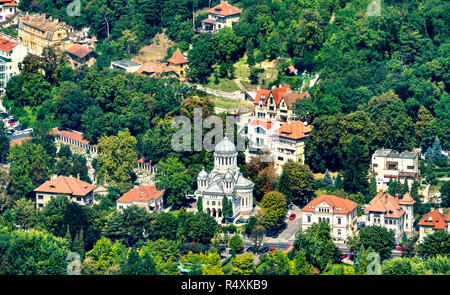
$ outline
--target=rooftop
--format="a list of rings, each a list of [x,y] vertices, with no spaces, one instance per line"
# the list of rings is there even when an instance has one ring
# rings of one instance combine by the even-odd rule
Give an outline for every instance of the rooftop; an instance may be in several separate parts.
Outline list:
[[[186,59],[178,48],[173,54],[171,58],[167,60],[169,63],[174,64],[181,64],[188,63],[189,61],[187,58]]]
[[[308,203],[301,211],[315,212],[316,206],[324,202],[333,207],[333,213],[346,214],[350,213],[357,208],[357,203],[354,202],[348,199],[341,198],[334,195],[323,195],[319,196]]]
[[[26,24],[27,25],[45,32],[47,31],[51,31],[53,32],[60,29],[72,29],[72,27],[64,22],[59,21],[58,19],[54,19],[50,16],[48,19],[45,14],[28,14],[21,17],[20,21]]]
[[[152,200],[156,200],[160,197],[161,197],[163,193],[157,190],[155,185],[151,186],[145,185],[140,185],[136,187],[135,187],[126,193],[121,197],[117,200],[117,203],[122,203],[143,202],[148,202]]]
[[[434,210],[424,215],[420,220],[418,224],[420,226],[429,226],[433,228],[434,229],[445,229],[450,221],[450,212],[448,208],[446,209],[447,213],[443,212],[445,214],[441,214],[438,210]]]
[[[92,185],[77,178],[63,176],[59,176],[51,181],[47,181],[34,190],[34,192],[53,193],[65,194],[70,195],[80,196],[84,196],[88,194],[96,188]]]
[[[399,152],[395,150],[389,149],[379,149],[374,152],[373,157],[380,157],[395,158],[410,159],[414,159],[419,156],[417,152],[407,151]]]
[[[368,214],[372,212],[384,213],[386,217],[391,218],[400,218],[405,212],[400,205],[398,197],[394,197],[387,193],[381,192],[371,200],[368,207],[366,208],[365,213]]]
[[[294,140],[306,138],[308,136],[312,129],[312,125],[305,125],[305,123],[298,121],[292,121],[288,123],[284,123],[275,133],[275,137],[276,136],[287,138],[294,139]]]
[[[111,63],[117,66],[125,68],[130,67],[134,67],[141,66],[141,64],[130,60],[119,60],[115,61],[112,61]]]
[[[221,3],[215,6],[208,10],[208,13],[224,16],[229,16],[239,14],[241,13],[241,10],[229,4],[225,1],[221,1]]]
[[[7,52],[11,52],[13,49],[17,44],[17,43],[11,41],[4,38],[0,38],[0,50]]]
[[[87,47],[83,45],[77,44],[75,44],[73,45],[67,49],[65,50],[69,53],[79,58],[83,58],[93,52],[92,50]]]

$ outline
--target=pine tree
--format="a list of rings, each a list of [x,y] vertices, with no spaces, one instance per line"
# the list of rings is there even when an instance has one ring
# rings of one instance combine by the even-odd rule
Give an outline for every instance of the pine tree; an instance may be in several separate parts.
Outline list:
[[[431,147],[428,147],[428,148],[424,156],[425,156],[425,162],[427,163],[431,163],[432,159],[432,151]]]
[[[376,182],[375,173],[372,171],[369,183],[368,192],[368,194],[369,200],[365,200],[368,201],[369,201],[374,198],[377,194],[377,186]],[[365,202],[367,203],[369,202]]]
[[[67,242],[69,248],[72,248],[72,239],[70,231],[69,225],[67,225],[67,230],[64,238]]]
[[[431,158],[433,163],[439,165],[442,159],[443,158],[441,153],[442,151],[442,149],[439,138],[436,136],[432,146]]]
[[[285,170],[283,169],[282,173],[278,181],[277,187],[277,191],[281,192],[286,198],[287,200],[291,200],[293,199],[291,194],[290,183],[290,179],[287,170]]]
[[[81,228],[81,230],[77,233],[75,238],[73,242],[72,250],[75,252],[79,253],[81,257],[84,257],[85,252],[84,241],[84,237],[83,228]]]
[[[233,214],[232,204],[231,201],[229,201],[227,197],[224,197],[222,203],[222,211],[223,217],[231,217]]]
[[[404,183],[403,187],[402,192],[403,195],[407,193],[408,192],[409,192],[408,178],[406,176],[404,179]]]
[[[340,172],[338,172],[335,178],[334,185],[334,190],[339,190],[343,188],[343,184],[342,179],[339,173]]]
[[[323,183],[325,188],[329,189],[330,188],[333,186],[333,182],[331,177],[329,173],[329,170],[327,169],[323,178]]]
[[[390,176],[388,184],[388,193],[392,195],[394,192],[394,182],[392,176]]]
[[[345,191],[352,193],[362,192],[363,194],[367,193],[368,182],[367,179],[367,171],[369,167],[370,161],[368,147],[358,136],[353,136],[350,143],[344,148],[345,152],[343,164],[344,168],[343,173],[343,183]]]
[[[203,197],[199,196],[197,202],[197,206],[198,212],[202,212],[203,210],[202,198]]]

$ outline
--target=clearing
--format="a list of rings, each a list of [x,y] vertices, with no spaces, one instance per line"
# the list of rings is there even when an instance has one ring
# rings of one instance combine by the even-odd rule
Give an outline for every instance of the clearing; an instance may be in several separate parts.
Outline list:
[[[149,45],[142,47],[136,55],[132,56],[132,60],[142,64],[146,62],[153,61],[151,62],[162,61],[166,57],[168,48],[176,44],[167,37],[164,31],[161,33],[156,34],[152,41],[153,42]]]

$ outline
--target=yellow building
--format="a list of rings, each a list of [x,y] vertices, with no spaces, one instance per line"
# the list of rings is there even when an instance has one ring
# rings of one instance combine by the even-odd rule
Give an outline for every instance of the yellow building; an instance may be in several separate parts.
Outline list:
[[[28,14],[20,17],[18,28],[18,36],[24,46],[28,49],[29,53],[41,56],[44,48],[49,46],[56,47],[61,47],[63,41],[67,40],[69,33],[73,32],[73,28],[65,23],[51,17],[47,18],[45,14]]]
[[[177,74],[178,78],[179,77],[180,81],[186,81],[187,77],[187,73],[189,60],[185,58],[179,49],[177,49],[174,53],[171,58],[167,60],[169,66],[173,68]]]

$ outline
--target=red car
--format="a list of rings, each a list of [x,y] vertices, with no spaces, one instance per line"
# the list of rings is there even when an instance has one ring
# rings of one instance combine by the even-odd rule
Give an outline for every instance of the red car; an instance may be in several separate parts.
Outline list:
[[[296,216],[295,214],[291,214],[289,218],[289,220],[293,220],[297,217]]]
[[[398,246],[397,245],[396,250],[401,251],[405,251],[406,249],[406,247],[404,246]]]
[[[271,253],[276,251],[276,249],[275,248],[271,248],[266,252]]]
[[[343,259],[347,258],[349,255],[350,254],[345,254],[347,253],[341,255],[342,260]]]

